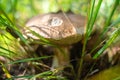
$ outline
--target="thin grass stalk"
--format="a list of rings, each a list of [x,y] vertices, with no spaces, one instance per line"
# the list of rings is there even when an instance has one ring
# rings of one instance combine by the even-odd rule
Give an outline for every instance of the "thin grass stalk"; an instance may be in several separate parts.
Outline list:
[[[4,10],[1,8],[1,6],[0,7],[1,12],[4,15],[5,18],[2,17],[2,16],[0,16],[0,21],[2,23],[2,25],[7,26],[8,28],[11,29],[15,34],[18,35],[20,39],[27,45],[28,45],[26,39],[23,36],[17,27],[15,26],[15,24],[12,22],[9,17],[7,16],[7,14],[4,12]],[[5,19],[6,18],[6,19]]]
[[[82,51],[82,54],[79,62],[78,63],[78,70],[76,78],[76,80],[80,80],[79,79],[81,75],[82,66],[83,62],[83,57],[85,53],[84,54],[87,42],[88,36],[89,35],[85,34],[85,39]],[[95,0],[91,1],[93,0],[91,0],[90,6],[90,10],[88,16],[88,24],[87,25],[86,32],[88,32],[88,28],[93,15],[92,16],[94,9]],[[92,3],[93,3],[93,4],[92,5]]]
[[[117,29],[113,32],[108,40],[104,46],[93,56],[93,59],[95,59],[99,57],[109,46],[113,43],[116,38],[120,36],[120,28]]]
[[[32,61],[45,59],[51,58],[51,56],[45,56],[41,57],[33,58],[29,58],[18,60],[17,60],[13,62],[7,63],[8,64],[15,64],[19,63]]]
[[[103,29],[103,31],[100,37],[101,39],[103,37],[106,32],[107,32],[109,28],[108,28],[113,15],[114,15],[114,13],[117,8],[119,4],[119,0],[116,0],[112,9],[107,20]]]
[[[94,12],[95,0],[91,1],[90,5],[90,9],[88,15],[88,21],[87,25],[86,32],[89,32],[90,29],[89,29],[91,21],[92,21],[93,15],[94,13],[92,12]],[[88,35],[85,36],[88,37]]]
[[[90,69],[83,80],[87,80],[88,76],[89,78],[89,73],[93,70],[96,64],[96,62],[94,62],[92,66],[91,65]]]
[[[87,29],[89,29],[88,34],[88,38],[91,34],[93,29],[93,26],[97,17],[99,10],[101,6],[103,0],[99,0],[98,3],[97,7],[96,8],[94,14],[93,12],[94,15],[92,19],[90,20],[92,20],[90,24],[90,27]]]
[[[104,27],[102,32],[101,32],[100,36],[97,41],[94,48],[93,49],[90,53],[94,52],[95,50],[96,45],[97,46],[101,39],[110,28],[120,23],[120,19],[119,18],[109,26],[111,20],[113,15],[114,15],[114,13],[117,8],[119,4],[119,2],[120,1],[116,0],[114,5],[110,13],[108,18],[107,19]],[[105,41],[105,40],[104,39],[104,41]]]
[[[114,6],[113,7],[107,20],[105,26],[106,28],[110,23],[111,19],[114,14],[114,13],[117,8],[119,4],[119,0],[116,0]]]
[[[0,49],[2,49],[8,52],[15,54],[14,52],[9,50],[5,48],[0,46]]]
[[[53,43],[46,39],[42,36],[37,33],[38,32],[33,31],[28,28],[25,29],[27,29],[35,36],[39,38],[41,41],[43,43],[48,45],[48,44],[52,46],[54,46]]]
[[[96,46],[90,51],[90,54],[94,52],[97,48],[101,47],[103,44],[107,39],[103,40],[102,43],[101,41],[99,45],[94,45]],[[120,17],[118,17],[118,19],[113,22],[109,27],[110,28],[115,26],[119,24],[120,22]],[[96,44],[98,44],[99,41],[97,41]],[[99,40],[99,39],[98,38],[98,40]]]
[[[90,8],[90,12],[89,13],[91,14],[88,16],[89,17],[89,20],[87,25],[86,34],[85,34],[85,41],[84,40],[83,49],[82,49],[82,55],[81,55],[80,61],[79,61],[80,63],[79,63],[79,68],[78,69],[77,77],[76,80],[79,80],[80,79],[81,73],[82,72],[82,66],[83,66],[83,56],[85,55],[86,44],[87,44],[87,42],[90,35],[91,35],[94,23],[94,24],[102,2],[102,0],[99,0],[98,5],[97,5],[97,8],[95,9],[95,12],[93,16],[91,13],[93,13],[94,10],[93,7],[94,8],[94,5],[95,5],[95,0],[91,1],[91,8]],[[90,16],[90,17],[89,16]]]
[[[2,69],[6,75],[7,78],[10,78],[8,79],[11,80],[13,79],[9,79],[12,77],[8,70],[7,69],[1,61],[0,63],[2,67]]]
[[[47,77],[53,74],[53,72],[51,71],[47,71],[42,73],[41,73],[33,76],[30,80],[33,80],[37,78],[42,78]]]
[[[25,75],[25,76],[12,76],[11,78],[8,79],[5,79],[5,80],[21,80],[21,79],[18,78],[24,78],[24,80],[28,79],[27,80],[30,80],[34,75]],[[22,80],[23,80],[23,79]]]
[[[1,4],[0,7],[1,14],[3,14],[9,22],[13,25],[13,23],[9,17],[7,15],[4,10],[3,11]]]

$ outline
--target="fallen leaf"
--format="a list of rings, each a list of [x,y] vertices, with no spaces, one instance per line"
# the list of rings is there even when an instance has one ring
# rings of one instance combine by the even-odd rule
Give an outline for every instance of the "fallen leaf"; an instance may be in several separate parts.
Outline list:
[[[102,71],[88,78],[87,80],[120,80],[120,65],[116,65],[116,66],[110,68]]]

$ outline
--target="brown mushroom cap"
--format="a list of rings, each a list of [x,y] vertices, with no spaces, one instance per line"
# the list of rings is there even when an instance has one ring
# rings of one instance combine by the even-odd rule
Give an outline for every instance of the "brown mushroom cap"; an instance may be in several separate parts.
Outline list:
[[[34,31],[45,38],[57,44],[66,45],[75,43],[79,41],[80,39],[81,41],[82,36],[84,33],[84,29],[85,19],[84,17],[80,15],[76,15],[71,13],[65,14],[61,12],[59,13],[50,13],[36,16],[29,20],[26,24],[26,26],[32,30],[33,31]],[[34,35],[33,34],[28,31],[30,30],[26,30],[25,33],[25,35],[30,37],[36,40],[39,40],[39,38]]]

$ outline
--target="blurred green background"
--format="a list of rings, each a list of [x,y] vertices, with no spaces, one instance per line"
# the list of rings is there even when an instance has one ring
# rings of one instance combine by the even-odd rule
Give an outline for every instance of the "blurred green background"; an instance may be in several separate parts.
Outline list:
[[[70,10],[75,13],[77,14],[81,14],[85,16],[87,16],[87,12],[89,12],[86,10],[89,10],[88,7],[89,9],[88,5],[90,4],[90,0],[0,0],[0,7],[3,9],[13,22],[16,22],[20,24],[24,25],[27,20],[33,16],[44,13],[52,12],[56,12],[62,9],[62,10],[66,12]],[[105,19],[106,18],[107,18],[110,12],[111,8],[111,6],[112,8],[115,0],[103,0],[103,1],[98,17],[99,20],[98,25],[103,24]],[[117,14],[113,16],[113,20],[117,18],[116,17],[120,16],[119,11],[120,13],[120,9],[118,7],[118,10],[114,13]],[[97,4],[97,0],[96,0],[96,2]]]

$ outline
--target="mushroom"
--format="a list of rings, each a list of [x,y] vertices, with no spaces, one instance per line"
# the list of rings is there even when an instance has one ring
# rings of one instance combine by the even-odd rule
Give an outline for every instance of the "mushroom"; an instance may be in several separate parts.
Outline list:
[[[68,65],[70,61],[70,57],[68,47],[70,45],[76,43],[81,40],[83,35],[84,35],[85,32],[84,31],[85,18],[82,16],[77,14],[69,13],[66,14],[62,12],[58,12],[60,13],[49,13],[41,15],[36,16],[31,19],[26,23],[26,27],[32,30],[33,31],[34,31],[43,37],[47,39],[60,47],[60,51],[58,48],[53,49],[55,50],[53,63],[52,68],[56,68],[66,66],[67,63]],[[34,39],[35,40],[39,40],[40,42],[40,39],[31,33],[30,32],[29,30],[25,30],[25,35],[28,37],[30,37]]]

